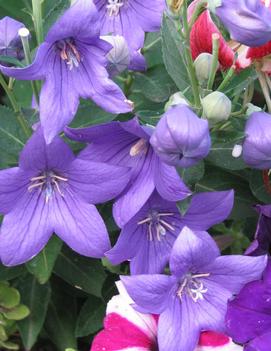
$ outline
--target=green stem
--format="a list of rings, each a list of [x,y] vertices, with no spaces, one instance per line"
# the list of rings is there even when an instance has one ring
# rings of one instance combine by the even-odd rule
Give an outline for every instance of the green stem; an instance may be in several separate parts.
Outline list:
[[[32,0],[32,4],[33,18],[34,26],[36,34],[37,42],[40,45],[43,41],[43,33],[42,14],[42,0]]]
[[[189,22],[189,32],[191,32],[193,26],[198,18],[201,14],[206,8],[207,4],[207,2],[203,0],[199,1],[201,2],[198,2]]]
[[[234,64],[228,71],[226,75],[221,83],[217,89],[217,91],[223,91],[230,81],[235,72],[235,68],[236,68]]]
[[[219,35],[216,33],[215,32],[212,36],[212,53],[213,57],[212,59],[211,70],[207,85],[207,89],[210,90],[212,90],[218,66],[218,61],[219,43]]]
[[[13,93],[9,88],[5,80],[1,74],[0,75],[0,83],[4,90],[6,94],[9,99],[16,116],[16,118],[22,129],[27,137],[31,136],[31,132],[23,115],[21,111],[21,109],[17,102],[15,97]]]
[[[200,109],[201,107],[201,103],[200,96],[198,79],[197,79],[194,65],[190,48],[190,33],[187,16],[187,1],[185,0],[183,6],[183,18],[182,16],[183,21],[183,25],[185,41],[185,49],[184,51],[186,59],[188,73],[192,89],[194,98],[194,103],[196,108]]]
[[[162,38],[161,37],[160,35],[158,38],[157,38],[152,42],[148,45],[146,46],[141,50],[142,54],[146,53],[148,51],[152,48],[158,43],[160,42]]]
[[[124,83],[124,93],[127,98],[128,98],[131,92],[131,88],[134,81],[134,78],[133,77],[129,72],[128,75]]]

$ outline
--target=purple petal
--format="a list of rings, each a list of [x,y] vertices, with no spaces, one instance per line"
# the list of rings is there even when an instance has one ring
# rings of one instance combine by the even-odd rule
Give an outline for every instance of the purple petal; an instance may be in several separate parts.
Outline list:
[[[15,38],[19,38],[18,34],[18,30],[23,27],[24,27],[24,24],[15,20],[14,19],[7,16],[0,20],[0,31],[1,35],[0,40],[0,51],[4,48],[8,48],[12,42],[13,41],[17,39]]]
[[[129,63],[128,69],[132,70],[141,71],[145,71],[147,68],[147,64],[145,59],[143,55],[138,51],[130,51],[130,65]]]
[[[156,274],[154,275],[138,275],[130,277],[128,276],[121,276],[121,280],[133,301],[139,306],[150,313],[159,314],[165,310],[167,306],[169,296],[172,292],[171,291],[176,282],[175,278],[170,276]]]
[[[52,213],[54,224],[54,228],[57,235],[69,246],[75,251],[82,255],[91,257],[100,258],[104,256],[104,253],[110,249],[110,244],[107,231],[103,221],[95,206],[85,203],[78,198],[71,192],[66,191],[64,197],[62,197],[57,194],[52,202]]]
[[[48,43],[44,43],[39,46],[37,53],[33,63],[25,68],[15,68],[0,66],[1,71],[8,76],[13,77],[20,80],[35,80],[44,79],[46,73],[49,66],[48,63],[49,57],[53,56],[52,55],[52,50],[51,45],[47,44]]]
[[[226,219],[232,210],[234,198],[234,194],[233,190],[229,191],[211,192],[201,193],[194,195],[190,204],[189,208],[182,219],[183,224],[186,225],[195,230],[206,230],[214,225],[219,223]]]
[[[147,131],[145,126],[141,126],[137,117],[134,117],[134,118],[128,121],[120,123],[121,128],[133,135],[134,135],[147,141],[148,139],[149,141],[149,135]]]
[[[120,167],[106,164],[107,163],[99,163],[77,159],[72,162],[68,172],[69,185],[71,186],[75,193],[79,194],[84,200],[92,204],[105,202],[114,198],[120,194],[130,179],[130,172],[129,168]]]
[[[155,170],[155,183],[157,190],[161,196],[165,199],[169,201],[179,201],[184,199],[192,193],[190,191],[183,182],[176,170],[173,166],[169,166],[159,160],[158,156],[155,156],[156,161]]]
[[[247,345],[245,346],[244,351],[270,351],[271,339],[271,332],[267,332],[267,333],[257,337]]]
[[[188,272],[188,271],[194,273],[201,271],[204,266],[213,261],[219,256],[219,250],[215,242],[212,238],[207,232],[199,231],[194,232],[187,227],[184,227],[178,237],[174,244],[171,255],[170,260],[170,269],[173,274],[179,277]]]
[[[65,169],[75,158],[69,146],[60,138],[56,137],[50,145],[46,145],[42,130],[40,127],[31,137],[26,144],[23,150],[20,155],[20,159],[19,164],[20,168],[25,170],[38,171],[43,171],[49,168],[59,170]]]
[[[16,207],[4,217],[1,228],[0,241],[0,257],[3,264],[9,266],[17,265],[26,262],[39,253],[46,244],[53,233],[53,229],[52,222],[50,218],[50,209],[49,205],[45,203],[44,199],[37,191],[32,193],[27,193],[16,203]]]

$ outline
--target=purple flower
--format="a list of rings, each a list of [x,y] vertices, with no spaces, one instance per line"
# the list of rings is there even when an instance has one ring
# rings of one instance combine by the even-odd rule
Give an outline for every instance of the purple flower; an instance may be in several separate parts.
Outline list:
[[[0,212],[5,215],[2,223],[0,237],[0,257],[3,264],[10,266],[20,264],[29,260],[41,251],[54,232],[74,250],[83,255],[94,257],[102,257],[110,248],[110,243],[105,225],[94,204],[104,202],[115,197],[126,185],[130,176],[128,169],[75,158],[70,148],[57,136],[50,145],[46,144],[40,128],[29,140],[21,153],[18,167],[8,169],[0,171]]]
[[[267,113],[263,112],[253,112],[250,117],[246,124],[245,130],[246,136],[243,146],[243,157],[245,162],[251,167],[259,169],[267,169],[271,168],[271,115]]]
[[[107,111],[114,113],[119,113],[131,111],[131,107],[121,90],[114,82],[109,79],[106,69],[107,62],[106,55],[112,46],[99,38],[100,32],[100,25],[97,11],[91,0],[77,0],[49,30],[45,41],[39,48],[33,64],[25,68],[1,68],[4,73],[15,78],[27,80],[45,79],[40,96],[40,109],[41,123],[44,130],[46,142],[50,142],[56,134],[62,130],[73,118],[77,110],[80,97],[93,99],[96,103]]]
[[[144,57],[137,51],[144,46],[144,38],[145,32],[151,32],[158,31],[160,28],[163,12],[165,8],[165,0],[151,0],[147,4],[145,0],[94,0],[100,15],[100,19],[102,27],[102,34],[105,35],[111,34],[123,36],[126,40],[130,49],[131,59],[130,69],[141,70],[145,68],[145,62]]]
[[[216,8],[215,12],[230,33],[232,39],[251,47],[257,47],[271,40],[271,12],[269,6],[268,1],[265,1],[266,7],[263,0],[222,0],[220,5]]]
[[[264,254],[269,253],[271,245],[271,205],[257,205],[256,208],[260,215],[259,218],[258,222],[254,241],[253,241],[249,247],[246,252],[246,254],[251,255],[260,255]]]
[[[209,152],[211,144],[208,123],[206,120],[201,119],[188,107],[186,105],[180,104],[169,109],[159,121],[150,141],[155,151],[164,162],[170,165],[185,167],[189,167],[194,165],[206,156]]]
[[[92,127],[80,129],[73,129],[67,128],[66,133],[70,138],[78,141],[91,143],[79,156],[80,158],[99,161],[121,166],[127,166],[132,168],[131,180],[127,187],[115,202],[113,209],[113,213],[116,223],[121,227],[125,225],[142,207],[150,197],[155,188],[163,198],[169,201],[175,202],[183,199],[190,195],[189,189],[184,185],[175,168],[164,164],[153,151],[149,141],[150,136],[153,128],[141,126],[136,118],[126,122],[112,122]]]
[[[265,272],[262,280],[251,282],[244,287],[236,298],[229,302],[226,317],[227,330],[236,342],[241,343],[248,343],[243,350],[248,351],[269,351],[271,343],[271,263],[270,260]]]
[[[173,247],[170,259],[170,268],[172,275],[140,275],[121,278],[129,294],[135,303],[135,308],[141,312],[160,314],[158,325],[158,342],[160,351],[193,351],[197,344],[201,330],[212,330],[218,332],[225,332],[224,320],[226,312],[228,299],[240,291],[244,284],[260,278],[268,259],[264,256],[252,257],[235,255],[219,256],[219,250],[215,243],[208,233],[203,231],[192,232],[188,227],[184,227]]]
[[[23,24],[9,17],[5,17],[0,20],[0,56],[7,56],[15,58],[20,60],[24,57],[21,39],[18,34],[18,30],[24,26]],[[6,62],[0,61],[1,65],[7,65]]]
[[[204,193],[196,194],[193,198],[187,211],[182,217],[175,202],[170,202],[161,198],[156,191],[142,208],[123,228],[116,244],[106,255],[113,264],[118,264],[126,260],[131,260],[130,268],[132,274],[148,274],[161,273],[168,262],[172,247],[177,237],[184,226],[188,226],[194,230],[206,230],[212,226],[224,220],[229,214],[233,205],[233,191],[220,191],[222,192]]]

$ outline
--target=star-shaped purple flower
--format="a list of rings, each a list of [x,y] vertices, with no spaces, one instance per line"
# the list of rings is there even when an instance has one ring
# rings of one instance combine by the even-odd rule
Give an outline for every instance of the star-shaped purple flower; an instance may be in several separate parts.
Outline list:
[[[8,169],[0,171],[0,212],[4,215],[0,235],[0,258],[3,264],[10,266],[24,263],[40,252],[54,232],[74,250],[83,255],[94,257],[102,257],[110,248],[110,243],[105,225],[94,204],[104,202],[117,196],[127,184],[130,176],[128,168],[119,167],[75,158],[69,146],[57,136],[50,145],[46,144],[40,128],[29,140],[21,153],[18,167]]]
[[[266,255],[256,257],[235,255],[219,256],[219,250],[214,241],[208,233],[203,231],[191,231],[188,227],[184,227],[173,247],[170,259],[170,268],[172,275],[168,276],[159,274],[149,275],[124,276],[121,278],[129,294],[135,303],[135,308],[142,312],[160,314],[158,325],[158,342],[160,351],[193,351],[197,344],[201,330],[212,330],[218,332],[225,332],[225,325],[224,320],[227,307],[227,301],[247,283],[260,278],[267,261]]]
[[[119,227],[124,226],[142,207],[150,197],[155,188],[164,199],[174,202],[184,199],[191,194],[188,188],[184,185],[175,168],[162,162],[154,152],[152,147],[149,141],[153,128],[140,125],[136,117],[128,122],[112,122],[92,127],[79,129],[73,129],[67,128],[66,133],[71,139],[83,142],[87,142],[91,143],[78,157],[88,160],[95,160],[121,166],[126,166],[131,167],[132,171],[131,180],[126,188],[116,201],[113,208],[114,218]]]
[[[161,25],[162,15],[165,8],[165,0],[154,0],[147,2],[144,0],[94,0],[100,15],[100,18],[102,29],[101,28],[102,35],[114,34],[115,35],[121,35],[125,38],[130,49],[131,61],[129,69],[144,69],[145,65],[144,57],[138,52],[144,45],[145,32],[152,32],[159,31]]]
[[[108,78],[108,73],[106,69],[107,62],[106,55],[112,47],[108,42],[99,39],[100,29],[99,16],[92,0],[77,0],[50,29],[44,42],[39,48],[33,64],[25,68],[7,68],[1,67],[2,71],[9,76],[25,80],[45,79],[40,96],[40,111],[41,123],[44,130],[45,138],[48,143],[74,118],[79,104],[79,98],[90,98],[108,112],[117,113],[131,112],[131,107],[120,88],[114,82]]]
[[[271,343],[271,262],[269,261],[262,280],[251,282],[244,287],[243,288],[235,299],[229,302],[228,309],[226,316],[226,323],[228,332],[236,342],[246,344],[244,351],[269,351]]]
[[[131,260],[130,267],[132,274],[148,274],[161,273],[168,262],[172,247],[177,237],[184,226],[188,226],[194,230],[206,230],[212,226],[224,220],[229,214],[232,208],[234,196],[233,191],[222,191],[220,192],[200,193],[193,196],[189,207],[186,213],[182,216],[175,202],[171,202],[163,199],[157,192],[154,192],[148,201],[141,209],[123,228],[116,244],[106,255],[113,264],[118,264],[126,260]]]

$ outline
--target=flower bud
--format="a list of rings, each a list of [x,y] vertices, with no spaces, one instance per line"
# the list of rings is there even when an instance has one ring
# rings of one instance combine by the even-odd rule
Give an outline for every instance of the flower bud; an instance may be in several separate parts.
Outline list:
[[[180,104],[189,105],[185,97],[182,92],[177,92],[173,94],[168,101],[165,106],[165,111],[166,111],[170,108]]]
[[[228,119],[230,115],[232,106],[231,101],[226,95],[220,92],[216,91],[208,95],[201,100],[202,104],[204,115],[211,123],[212,124]]]
[[[205,157],[209,152],[211,143],[207,121],[199,118],[188,106],[181,104],[171,108],[163,115],[151,137],[150,142],[158,156],[166,163],[170,165],[184,167],[191,167]]]
[[[168,7],[168,8],[173,15],[178,16],[181,14],[181,11],[184,0],[166,0]]]
[[[208,53],[202,53],[195,59],[194,64],[195,68],[197,77],[200,83],[201,83],[208,80],[211,73],[211,69],[213,57],[213,55]],[[219,66],[217,63],[217,70]]]
[[[245,131],[246,137],[243,146],[243,158],[246,164],[253,168],[260,169],[271,169],[271,115],[267,113],[263,112],[255,112],[251,114],[251,115],[246,124]]]
[[[109,52],[107,55],[107,58],[109,62],[107,69],[111,77],[117,75],[125,70],[128,66],[130,62],[130,54],[128,46],[124,37],[117,35],[115,36],[102,36],[101,38],[111,44],[113,47]]]

